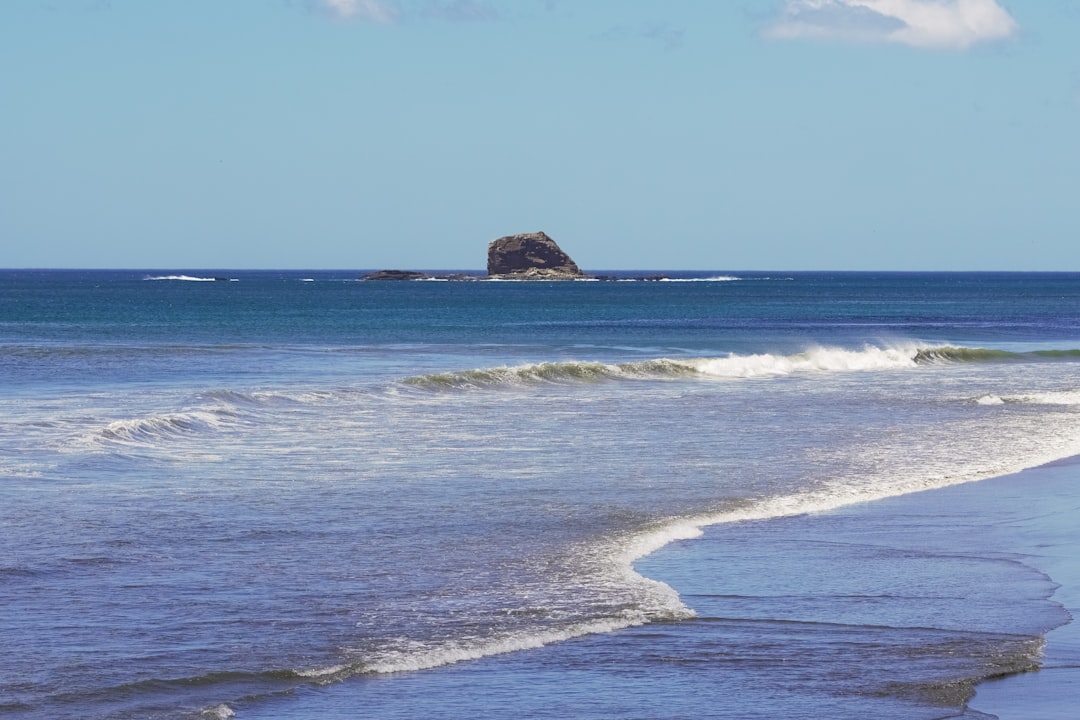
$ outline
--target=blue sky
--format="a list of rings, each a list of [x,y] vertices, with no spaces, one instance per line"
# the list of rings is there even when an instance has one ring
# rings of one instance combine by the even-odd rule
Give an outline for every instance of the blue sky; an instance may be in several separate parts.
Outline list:
[[[545,230],[585,269],[1080,270],[1080,3],[1073,0],[165,0],[5,0],[0,5],[0,267],[482,269],[489,240],[510,233]]]

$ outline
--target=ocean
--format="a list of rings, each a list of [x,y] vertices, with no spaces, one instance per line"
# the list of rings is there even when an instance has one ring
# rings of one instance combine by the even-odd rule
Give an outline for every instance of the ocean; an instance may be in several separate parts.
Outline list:
[[[899,511],[877,525],[850,525],[845,509],[892,502],[921,491],[982,481],[1080,455],[1080,273],[970,273],[670,272],[666,280],[574,282],[373,282],[344,271],[0,270],[0,716],[14,718],[475,718],[562,717],[899,718],[986,717],[967,708],[978,682],[1039,667],[1044,635],[1068,621],[1049,577],[1016,558],[978,555],[979,517],[929,529]]]

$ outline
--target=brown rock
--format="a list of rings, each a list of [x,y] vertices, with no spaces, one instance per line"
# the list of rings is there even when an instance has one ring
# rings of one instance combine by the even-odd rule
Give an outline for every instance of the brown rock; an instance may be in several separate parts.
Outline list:
[[[548,236],[542,232],[505,236],[489,243],[487,268],[489,276],[501,276],[515,279],[556,280],[582,278],[584,274],[569,256]]]

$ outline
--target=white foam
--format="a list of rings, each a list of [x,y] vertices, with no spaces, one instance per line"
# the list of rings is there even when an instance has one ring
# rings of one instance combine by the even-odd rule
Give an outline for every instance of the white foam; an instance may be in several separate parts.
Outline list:
[[[184,275],[166,275],[164,276],[148,276],[144,278],[145,280],[160,281],[170,280],[175,281],[200,282],[215,282],[218,278],[211,277],[209,278]]]
[[[895,478],[891,481],[851,484],[841,480],[820,489],[797,494],[772,497],[735,509],[678,520],[638,536],[629,543],[622,556],[622,562],[631,563],[656,551],[672,542],[699,537],[705,527],[733,522],[766,520],[812,513],[828,512],[847,506],[1008,475],[1066,458],[1080,455],[1080,437],[1070,437],[1035,448],[1024,455],[1003,459],[997,462],[946,468],[930,466],[922,472]]]
[[[492,656],[534,649],[588,635],[609,633],[654,622],[669,622],[693,618],[697,614],[685,605],[676,591],[665,583],[644,577],[634,570],[632,561],[671,542],[701,535],[701,530],[691,522],[673,524],[655,532],[641,535],[622,554],[609,552],[610,548],[598,548],[595,557],[600,561],[601,573],[618,591],[614,602],[620,609],[605,617],[596,617],[553,628],[533,628],[489,638],[460,638],[432,644],[400,638],[397,647],[370,655],[353,664],[296,671],[299,676],[330,682],[358,674],[386,674],[420,671]]]
[[[639,610],[625,610],[618,616],[581,622],[563,628],[516,634],[496,639],[471,641],[467,640],[450,641],[435,647],[413,650],[408,649],[391,651],[379,659],[356,666],[354,672],[382,674],[424,670],[491,656],[533,649],[587,635],[607,633],[648,623],[656,619]]]
[[[702,525],[699,521],[692,519],[684,519],[668,524],[657,530],[650,531],[636,536],[627,546],[619,558],[620,562],[628,566],[634,562],[657,551],[667,545],[678,541],[698,538],[703,534]]]
[[[752,355],[733,355],[722,358],[707,358],[684,361],[704,375],[728,378],[746,378],[769,377],[806,373],[883,370],[911,368],[917,367],[914,357],[919,348],[912,346],[886,347],[867,346],[860,350],[851,350],[839,348],[815,348],[793,355],[758,354]]]
[[[1074,390],[1067,391],[1055,391],[1018,395],[1009,395],[1005,396],[989,393],[975,398],[974,402],[981,405],[1025,404],[1040,405],[1050,405],[1069,406],[1080,405],[1080,391]]]

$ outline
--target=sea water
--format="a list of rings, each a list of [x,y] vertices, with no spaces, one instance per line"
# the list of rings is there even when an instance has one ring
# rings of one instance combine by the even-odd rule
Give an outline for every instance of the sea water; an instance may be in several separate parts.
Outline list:
[[[939,690],[1036,666],[1041,636],[1065,618],[1047,598],[1049,581],[1019,563],[955,564],[817,550],[781,568],[745,558],[814,513],[997,476],[1080,454],[1080,274],[669,273],[666,281],[554,282],[365,282],[345,272],[2,271],[0,286],[0,715],[19,718],[522,717],[942,717],[942,707],[961,712],[968,694]],[[683,598],[700,571],[740,596],[750,578],[792,598],[816,583],[835,583],[843,602],[825,607],[794,606],[752,624],[720,624],[706,637],[685,629],[723,617],[706,595]],[[740,552],[669,583],[642,571],[651,552],[722,526]],[[888,579],[921,592],[890,593],[885,634],[867,611],[884,597],[863,587]],[[958,576],[986,583],[983,606],[924,600],[950,597]],[[660,706],[642,687],[689,666]],[[571,690],[565,680],[584,665],[598,670],[590,682]],[[337,687],[364,706],[324,700]],[[814,620],[811,636],[788,621]]]

